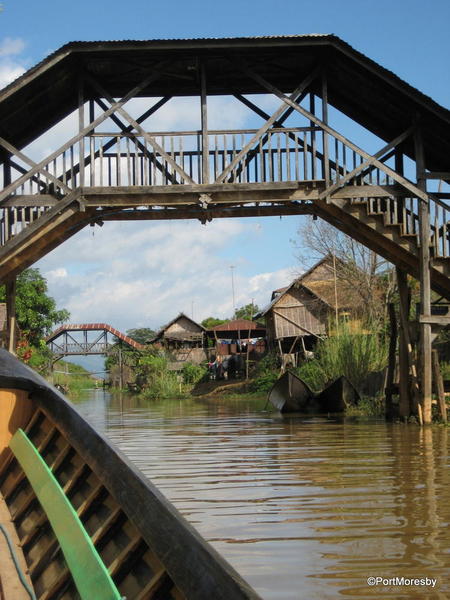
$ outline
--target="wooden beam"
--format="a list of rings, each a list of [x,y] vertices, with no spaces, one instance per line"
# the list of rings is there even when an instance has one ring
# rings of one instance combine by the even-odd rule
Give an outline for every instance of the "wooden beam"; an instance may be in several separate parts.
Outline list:
[[[444,327],[450,325],[450,316],[446,315],[447,316],[441,315],[419,315],[419,323],[424,324],[434,325],[438,325]]]

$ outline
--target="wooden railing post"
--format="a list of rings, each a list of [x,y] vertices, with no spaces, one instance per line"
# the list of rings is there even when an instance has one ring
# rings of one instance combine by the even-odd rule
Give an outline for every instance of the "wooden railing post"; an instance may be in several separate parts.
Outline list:
[[[84,96],[84,83],[81,75],[80,74],[78,85],[78,109],[79,131],[80,134],[85,128],[85,119]],[[79,187],[84,187],[85,179],[84,170],[85,172],[85,137],[84,135],[79,138]],[[74,183],[72,183],[72,187],[74,187]]]
[[[205,184],[209,184],[209,141],[208,132],[207,109],[206,77],[205,68],[204,63],[201,66],[201,120],[202,142],[201,146],[202,158],[202,179],[201,183]]]

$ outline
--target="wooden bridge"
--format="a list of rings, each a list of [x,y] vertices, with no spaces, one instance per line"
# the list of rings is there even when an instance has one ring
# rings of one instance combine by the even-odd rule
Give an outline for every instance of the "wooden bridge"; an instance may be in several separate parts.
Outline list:
[[[67,44],[0,92],[0,160],[2,164],[0,202],[0,278],[7,283],[10,324],[14,319],[14,282],[17,274],[84,227],[114,220],[198,219],[203,223],[222,217],[310,214],[326,220],[396,265],[402,301],[401,386],[400,414],[420,411],[426,423],[431,419],[431,325],[439,318],[431,314],[431,290],[450,300],[450,204],[450,112],[332,35],[283,37],[78,43]],[[146,128],[146,121],[175,97],[198,97],[199,129],[173,132]],[[230,96],[263,122],[254,129],[209,129],[208,102],[212,96]],[[421,359],[418,372],[412,356],[408,321],[406,273],[421,280]],[[32,158],[24,149],[63,118],[76,112],[77,131],[47,156]],[[379,140],[379,150],[367,150],[365,133],[358,144],[344,135],[342,113]],[[271,94],[280,104],[270,115],[259,103],[257,94]],[[126,105],[137,98],[143,109],[139,115]],[[417,395],[411,397],[408,372],[412,376]]]
[[[144,350],[146,346],[137,342],[125,334],[105,323],[89,323],[85,324],[66,324],[61,326],[52,333],[46,340],[46,344],[55,356],[57,360],[65,356],[82,355],[102,355],[107,354],[109,350],[119,342],[138,350]],[[108,334],[116,338],[115,340],[108,338]],[[81,339],[76,335],[81,333]]]

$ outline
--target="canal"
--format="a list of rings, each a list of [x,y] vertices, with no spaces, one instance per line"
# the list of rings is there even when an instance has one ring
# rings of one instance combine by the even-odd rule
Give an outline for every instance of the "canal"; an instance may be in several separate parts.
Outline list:
[[[425,428],[365,420],[289,417],[263,411],[265,400],[197,399],[146,401],[133,396],[114,395],[101,391],[87,391],[77,402],[78,408],[94,427],[114,442],[153,482],[212,545],[219,551],[266,600],[322,600],[349,597],[354,599],[393,598],[445,599],[450,597],[450,508],[449,429],[442,427]],[[367,577],[398,581],[381,581],[376,585],[368,586]]]

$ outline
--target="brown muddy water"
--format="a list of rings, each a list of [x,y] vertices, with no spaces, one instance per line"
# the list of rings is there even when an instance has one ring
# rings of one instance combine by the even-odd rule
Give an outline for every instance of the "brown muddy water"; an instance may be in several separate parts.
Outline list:
[[[450,599],[450,489],[449,428],[435,427],[422,430],[418,427],[364,420],[289,417],[262,411],[266,400],[195,399],[144,401],[132,396],[112,396],[101,391],[91,391],[77,402],[78,408],[99,431],[106,434],[153,482],[212,545],[231,563],[265,600],[323,600],[349,597],[354,599],[393,598]],[[378,578],[375,585],[368,585],[369,577]]]

